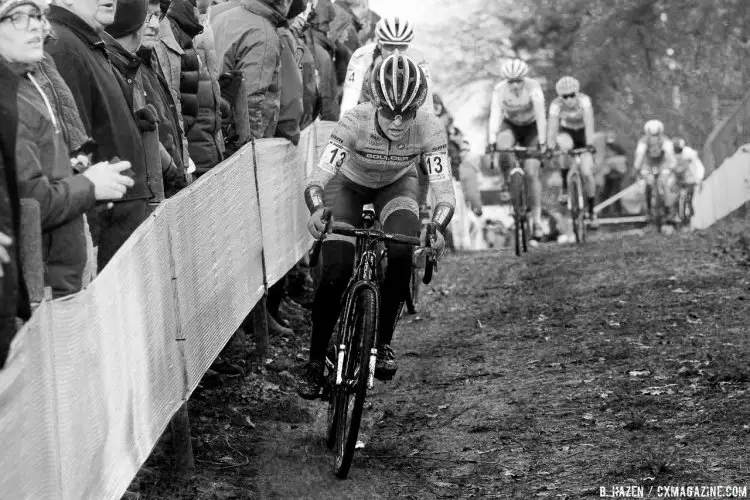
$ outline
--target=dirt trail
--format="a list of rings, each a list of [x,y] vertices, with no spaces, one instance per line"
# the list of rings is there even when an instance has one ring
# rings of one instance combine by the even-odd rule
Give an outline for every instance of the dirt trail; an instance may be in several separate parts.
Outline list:
[[[747,331],[750,291],[747,222],[739,219],[705,233],[602,239],[583,248],[556,246],[540,248],[519,259],[508,253],[490,252],[449,256],[444,262],[419,316],[402,319],[394,345],[401,366],[395,381],[378,385],[370,397],[365,448],[356,455],[349,481],[334,479],[323,441],[324,405],[297,399],[286,367],[293,365],[308,339],[274,339],[273,364],[231,387],[206,392],[205,399],[193,407],[201,426],[197,454],[209,461],[187,487],[162,495],[169,482],[145,481],[141,491],[148,498],[553,498],[560,499],[599,498],[600,486],[641,485],[647,488],[665,484],[734,485],[750,487],[750,461],[746,452],[750,443],[750,342]],[[242,423],[246,415],[255,427]]]

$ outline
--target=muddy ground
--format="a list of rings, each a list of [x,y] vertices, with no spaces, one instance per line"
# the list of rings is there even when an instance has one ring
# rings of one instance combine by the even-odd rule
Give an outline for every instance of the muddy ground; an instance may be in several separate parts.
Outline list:
[[[171,472],[169,444],[159,445],[133,485],[144,499],[433,498],[599,498],[600,488],[616,485],[678,485],[750,485],[750,341],[748,335],[750,296],[750,218],[736,217],[708,231],[661,236],[650,231],[622,236],[603,234],[583,247],[553,245],[540,247],[520,259],[505,251],[457,254],[446,257],[418,315],[403,317],[394,344],[401,368],[393,382],[378,384],[370,396],[364,434],[365,446],[356,456],[349,480],[335,480],[323,440],[324,404],[304,401],[295,396],[289,369],[305,358],[310,327],[297,322],[298,338],[274,338],[266,362],[247,365],[249,375],[199,393],[189,401],[197,471],[188,479],[177,479]],[[234,360],[241,359],[250,347],[241,340],[231,345]]]

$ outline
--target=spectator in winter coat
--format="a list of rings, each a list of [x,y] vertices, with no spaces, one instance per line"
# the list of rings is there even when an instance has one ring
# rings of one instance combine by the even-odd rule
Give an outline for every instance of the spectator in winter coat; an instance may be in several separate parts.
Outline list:
[[[241,72],[245,81],[248,110],[248,121],[250,137],[255,139],[273,137],[279,120],[280,102],[280,76],[282,45],[277,29],[286,25],[286,17],[292,0],[241,0],[239,7],[227,10],[212,18],[211,26],[214,31],[217,57],[221,62],[221,74],[237,70]]]
[[[48,78],[55,82],[61,79],[46,75],[57,72],[53,64],[42,67],[44,23],[41,13],[46,5],[30,0],[0,0],[0,16],[19,15],[18,21],[0,23],[0,55],[18,78],[18,128],[16,151],[19,197],[36,199],[40,206],[45,278],[45,285],[52,288],[53,296],[58,297],[77,292],[82,288],[83,273],[87,257],[83,213],[94,206],[97,199],[120,199],[134,182],[119,173],[131,166],[127,161],[114,164],[99,163],[85,169],[82,174],[74,175],[69,149],[65,139],[71,134],[58,113],[66,93],[71,103],[70,91],[62,82],[49,97],[45,94],[38,80]]]
[[[318,88],[319,77],[318,76],[313,50],[315,46],[307,46],[305,38],[307,12],[303,12],[291,18],[292,10],[290,10],[289,16],[292,21],[290,26],[290,30],[294,37],[297,45],[301,50],[301,56],[299,63],[302,77],[303,93],[303,112],[302,119],[300,123],[300,129],[303,130],[315,120],[320,113],[321,107],[321,97]],[[305,2],[300,2],[303,7]]]
[[[160,9],[162,17],[159,24],[158,43],[145,42],[151,45],[152,50],[151,67],[167,82],[168,88],[174,102],[179,123],[182,149],[182,162],[187,172],[191,160],[189,155],[188,142],[186,138],[182,110],[180,87],[182,58],[185,53],[176,39],[172,30],[170,20],[165,17],[170,5],[168,0],[160,0]]]
[[[197,119],[199,107],[198,102],[198,93],[200,77],[200,61],[193,42],[194,38],[202,32],[203,28],[199,20],[196,7],[196,0],[171,0],[166,16],[169,21],[173,35],[183,52],[180,61],[180,82],[179,87],[184,129],[188,142],[188,148],[190,148],[190,139],[191,131]]]
[[[322,120],[337,121],[340,113],[337,97],[339,91],[335,76],[334,60],[335,48],[334,44],[328,37],[331,21],[336,17],[331,0],[318,0],[316,4],[307,17],[308,27],[304,32],[306,45],[310,48],[315,61],[318,78],[318,89],[321,101],[321,109],[320,116]]]
[[[221,129],[222,121],[222,115],[228,115],[229,102],[224,104],[224,110],[222,114],[222,102],[220,85],[218,80],[220,65],[216,55],[214,34],[208,21],[208,0],[198,0],[199,21],[203,29],[202,33],[195,37],[193,43],[201,63],[199,76],[198,99],[198,113],[197,120],[187,137],[189,145],[190,154],[196,166],[196,177],[201,175],[222,161],[224,154],[224,141]]]
[[[16,168],[16,145],[18,120],[17,103],[17,91],[19,78],[10,70],[5,61],[0,60],[0,86],[3,90],[0,94],[0,370],[4,366],[12,340],[16,331],[16,318],[27,320],[30,316],[30,306],[22,271],[19,248],[20,232],[20,202],[18,191]]]
[[[159,37],[161,28],[159,0],[149,0],[147,7],[148,11],[145,24],[137,54],[142,61],[143,79],[146,95],[146,101],[155,107],[159,120],[158,128],[159,140],[175,165],[174,178],[168,175],[164,177],[165,196],[168,198],[187,185],[183,153],[186,141],[182,132],[182,118],[179,111],[179,102],[175,102],[174,95],[170,90],[169,85],[160,70],[158,61],[155,54],[155,47],[162,44]]]
[[[279,116],[274,137],[286,138],[296,146],[299,142],[300,136],[300,125],[304,114],[303,101],[303,87],[302,74],[299,64],[305,49],[299,46],[294,36],[285,23],[276,28],[281,42],[281,60],[279,74],[280,95],[279,100]],[[292,0],[290,7],[295,6],[298,14],[301,2],[297,0]],[[291,11],[291,7],[286,15]]]
[[[165,104],[161,102],[161,97],[152,86],[145,74],[148,69],[144,67],[142,59],[137,55],[146,28],[149,24],[158,25],[153,19],[159,15],[153,11],[149,12],[147,0],[118,0],[114,24],[107,26],[106,31],[110,36],[103,36],[113,66],[125,92],[125,97],[138,120],[138,124],[144,139],[144,147],[148,150],[149,166],[149,184],[156,198],[149,200],[157,203],[163,201],[165,194],[165,185],[169,185],[172,191],[179,173],[176,163],[164,145],[159,142],[151,145],[147,140],[147,134],[155,131],[158,138],[159,123],[163,121],[169,124],[168,117],[164,113]]]
[[[358,38],[358,33],[362,28],[362,24],[353,11],[352,7],[357,5],[357,0],[338,0],[333,4],[335,16],[331,23],[329,35],[335,46],[336,53],[334,62],[335,64],[337,83],[339,86],[343,85],[346,75],[347,69],[351,56],[361,45]]]
[[[147,183],[146,155],[138,126],[117,79],[112,70],[101,35],[103,29],[114,21],[115,7],[84,0],[59,0],[59,4],[51,5],[48,18],[55,35],[46,43],[45,48],[52,56],[63,78],[72,92],[87,134],[95,141],[97,147],[93,154],[93,161],[97,162],[115,159],[128,160],[133,168],[127,172],[135,182],[123,198],[110,209],[99,207],[89,213],[89,222],[94,243],[98,248],[98,268],[102,269],[120,247],[146,217],[148,200],[153,195]]]

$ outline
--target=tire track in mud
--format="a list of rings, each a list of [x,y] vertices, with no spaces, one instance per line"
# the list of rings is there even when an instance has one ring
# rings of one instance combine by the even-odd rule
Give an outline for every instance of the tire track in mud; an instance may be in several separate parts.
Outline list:
[[[259,498],[598,498],[599,487],[611,484],[741,484],[750,464],[741,450],[750,445],[750,435],[739,423],[750,423],[750,404],[741,395],[748,391],[750,344],[743,330],[748,314],[748,281],[742,270],[711,255],[711,238],[687,234],[668,239],[655,234],[633,239],[603,238],[582,248],[563,246],[541,247],[519,259],[505,251],[454,255],[445,259],[433,285],[425,289],[419,314],[402,318],[393,344],[400,366],[398,377],[369,393],[363,436],[366,446],[355,457],[350,479],[341,482],[331,475],[331,459],[323,445],[325,406],[288,397],[310,414],[309,422],[291,425],[267,421],[258,426],[257,476]]]

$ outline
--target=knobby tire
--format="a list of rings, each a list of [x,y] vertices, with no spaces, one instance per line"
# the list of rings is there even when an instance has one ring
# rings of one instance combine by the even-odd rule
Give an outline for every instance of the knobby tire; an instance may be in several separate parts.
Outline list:
[[[416,314],[419,301],[420,281],[419,272],[420,268],[416,265],[412,265],[412,268],[409,286],[409,291],[406,302],[407,310],[408,314]]]
[[[516,256],[520,256],[523,248],[525,246],[524,239],[525,208],[524,203],[524,180],[522,175],[516,173],[511,175],[510,184],[511,195],[513,202],[513,206],[515,249]]]
[[[582,189],[580,177],[577,173],[570,176],[569,185],[569,198],[571,201],[571,216],[575,237],[578,244],[585,242],[586,234],[586,230],[584,218],[584,212],[585,212],[582,201]]]
[[[369,358],[375,337],[375,330],[377,314],[375,303],[375,292],[369,288],[363,288],[357,291],[345,316],[340,335],[344,335],[347,348],[344,358],[344,381],[351,380],[354,387],[344,384],[339,388],[334,387],[332,401],[334,417],[335,437],[334,454],[334,473],[339,478],[344,479],[348,476],[357,442],[366,395],[369,367]]]

